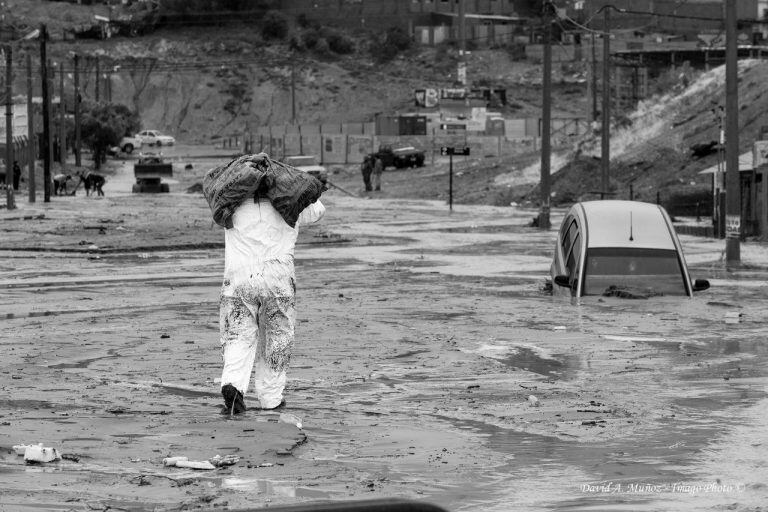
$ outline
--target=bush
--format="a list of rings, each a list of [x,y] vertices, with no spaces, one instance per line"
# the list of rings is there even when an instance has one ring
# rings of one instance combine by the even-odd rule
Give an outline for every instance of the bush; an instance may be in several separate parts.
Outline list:
[[[317,43],[321,36],[318,30],[314,28],[309,29],[305,30],[301,37],[304,46],[308,49],[314,49]]]
[[[355,44],[351,39],[343,34],[336,32],[332,32],[327,37],[328,44],[331,51],[337,54],[352,54],[355,50]]]
[[[282,13],[278,11],[269,11],[264,15],[262,30],[262,36],[266,39],[285,39],[289,31],[289,25],[287,17]]]
[[[317,39],[317,41],[314,47],[314,51],[321,55],[328,55],[330,52],[330,48],[328,42],[325,38],[321,37]]]
[[[398,27],[391,27],[383,34],[383,40],[377,40],[372,42],[371,52],[374,57],[381,61],[387,61],[392,59],[401,52],[410,48],[412,41],[408,34],[402,29]]]

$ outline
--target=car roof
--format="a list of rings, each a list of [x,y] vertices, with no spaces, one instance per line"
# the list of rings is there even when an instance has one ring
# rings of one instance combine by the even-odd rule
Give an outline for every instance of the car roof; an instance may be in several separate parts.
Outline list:
[[[677,250],[663,207],[655,204],[633,201],[611,200],[601,200],[599,201],[586,201],[577,204],[582,210],[587,226],[587,246],[591,248],[598,247],[647,248]]]

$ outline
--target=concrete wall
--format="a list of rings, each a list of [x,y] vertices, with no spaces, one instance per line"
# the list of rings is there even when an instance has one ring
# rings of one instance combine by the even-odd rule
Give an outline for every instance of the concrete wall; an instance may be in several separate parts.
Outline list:
[[[436,129],[427,135],[373,135],[373,123],[352,123],[328,125],[302,125],[298,127],[264,127],[254,133],[238,135],[234,143],[231,138],[222,142],[226,146],[240,148],[244,151],[253,153],[263,151],[278,159],[294,155],[315,155],[322,164],[354,164],[361,163],[365,155],[377,150],[380,146],[387,145],[394,147],[413,146],[426,152],[428,164],[434,154],[440,154],[440,147],[469,147],[473,156],[499,156],[516,154],[538,148],[540,135],[540,120],[535,118],[504,120],[504,134],[486,135],[481,132],[459,131],[451,133]],[[554,118],[552,122],[552,142],[554,146],[572,143],[574,138],[588,131],[588,123],[582,119],[564,119]],[[350,132],[342,131],[346,126]]]

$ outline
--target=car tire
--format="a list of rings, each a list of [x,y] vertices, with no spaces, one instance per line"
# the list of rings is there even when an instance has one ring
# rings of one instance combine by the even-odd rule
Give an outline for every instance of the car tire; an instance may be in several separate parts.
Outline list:
[[[163,193],[167,193],[170,191],[169,184],[167,183],[161,183],[160,186],[160,192]]]
[[[130,154],[132,153],[134,148],[133,144],[128,143],[123,146],[122,151],[128,154]]]

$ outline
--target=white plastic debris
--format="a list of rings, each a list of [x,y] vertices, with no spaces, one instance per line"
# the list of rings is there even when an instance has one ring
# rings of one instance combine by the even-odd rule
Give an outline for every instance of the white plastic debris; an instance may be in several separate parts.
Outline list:
[[[22,456],[26,453],[25,452],[28,447],[37,446],[35,445],[29,445],[24,444],[20,445],[13,445],[13,449],[17,456]]]
[[[540,403],[537,397],[533,395],[529,395],[528,397],[528,401],[529,405],[535,407],[539,407]]]
[[[278,419],[282,422],[292,424],[296,426],[297,428],[302,429],[302,423],[301,419],[294,415],[289,413],[281,413]]]
[[[739,323],[742,315],[742,313],[737,311],[733,311],[731,312],[727,312],[725,315],[725,323],[730,324],[732,324]]]
[[[553,330],[566,330],[566,326],[560,325],[553,327]]]
[[[220,456],[218,454],[209,460],[210,463],[217,467],[228,466],[236,464],[240,460],[240,456],[232,455]]]
[[[175,466],[180,468],[184,468],[202,470],[212,470],[217,468],[208,461],[197,461],[181,460],[176,462]]]
[[[188,457],[182,456],[177,456],[175,457],[168,457],[163,459],[163,462],[164,466],[176,466],[176,463],[180,461],[188,461]]]
[[[56,449],[51,447],[45,447],[40,444],[27,447],[24,453],[24,458],[25,462],[35,462],[44,463],[61,459],[60,455]]]

